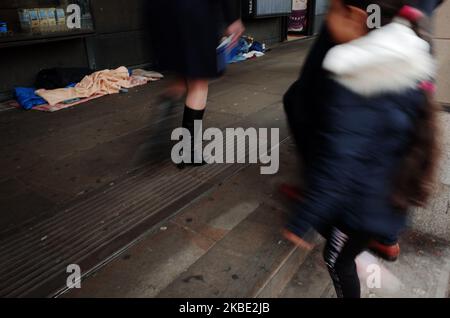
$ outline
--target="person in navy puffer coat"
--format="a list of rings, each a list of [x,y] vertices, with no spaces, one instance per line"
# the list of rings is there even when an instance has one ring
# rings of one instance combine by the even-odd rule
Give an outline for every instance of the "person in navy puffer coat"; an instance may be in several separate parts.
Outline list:
[[[334,0],[327,18],[326,31],[322,35],[322,48],[326,47],[327,35],[336,45],[331,45],[324,55],[321,70],[311,78],[311,83],[294,86],[285,99],[285,103],[307,98],[315,106],[290,111],[310,120],[290,118],[290,125],[305,124],[294,137],[299,140],[300,151],[305,162],[306,189],[303,200],[297,204],[295,215],[287,226],[286,237],[300,246],[311,247],[304,237],[311,227],[323,235],[327,240],[324,256],[339,297],[360,297],[360,289],[355,260],[374,237],[397,237],[407,224],[407,207],[423,204],[429,196],[428,190],[435,167],[435,154],[434,111],[430,98],[435,72],[435,61],[431,54],[430,45],[417,34],[416,25],[422,14],[400,0],[368,1]],[[367,30],[367,6],[374,3],[381,6],[383,27],[372,31]],[[314,95],[296,95],[309,86]]]

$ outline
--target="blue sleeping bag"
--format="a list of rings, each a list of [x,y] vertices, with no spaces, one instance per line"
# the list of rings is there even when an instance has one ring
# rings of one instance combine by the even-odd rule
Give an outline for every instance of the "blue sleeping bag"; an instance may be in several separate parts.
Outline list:
[[[35,89],[33,88],[17,87],[14,91],[16,99],[23,109],[28,110],[29,110],[36,106],[42,105],[47,103],[47,101],[35,94]]]
[[[14,90],[14,94],[17,101],[20,104],[23,109],[27,110],[31,110],[33,107],[41,105],[47,104],[47,101],[36,94],[35,93],[36,89],[34,88],[16,87]],[[71,83],[65,88],[68,88],[76,86],[76,83]]]

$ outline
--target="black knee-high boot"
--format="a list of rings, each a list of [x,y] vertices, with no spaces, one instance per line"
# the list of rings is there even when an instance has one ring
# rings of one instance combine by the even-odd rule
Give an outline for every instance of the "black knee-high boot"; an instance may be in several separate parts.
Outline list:
[[[196,136],[195,135],[195,121],[202,121],[204,116],[205,110],[195,110],[185,105],[182,127],[187,129],[190,133],[191,139],[191,162],[185,162],[177,166],[180,168],[191,165],[192,166],[201,166],[207,163],[203,160],[203,156],[202,154],[203,150],[200,145],[195,145]],[[201,162],[196,162],[196,158],[197,159],[201,158]],[[201,136],[197,139],[201,140]],[[200,134],[203,132],[197,132]]]

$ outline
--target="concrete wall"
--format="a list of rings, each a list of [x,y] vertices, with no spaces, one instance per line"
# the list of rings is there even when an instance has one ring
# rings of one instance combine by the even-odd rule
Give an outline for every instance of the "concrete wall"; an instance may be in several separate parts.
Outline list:
[[[426,208],[416,209],[413,213],[413,227],[418,230],[435,236],[445,240],[450,241],[450,132],[450,114],[442,111],[439,116],[440,121],[441,133],[440,142],[442,150],[442,157],[440,163],[440,170],[438,174],[438,180],[433,198],[431,200]]]
[[[450,1],[448,0],[438,9],[435,26],[435,44],[440,66],[439,64],[438,91],[437,98],[439,102],[450,105]]]
[[[88,61],[83,39],[72,40],[56,42],[36,44],[28,46],[4,48],[0,48],[0,96],[3,92],[7,98],[11,93],[11,89],[16,86],[33,86],[37,73],[42,69],[56,67],[84,67],[88,65]]]
[[[413,216],[413,227],[425,233],[431,234],[446,240],[450,241],[450,114],[442,112],[440,115],[440,121],[441,133],[440,142],[442,149],[442,159],[440,164],[439,181],[433,198],[427,207],[422,209],[415,209]],[[435,25],[435,47],[439,62],[438,90],[437,97],[438,101],[444,104],[450,104],[450,1],[447,0],[445,4],[438,10]]]
[[[283,41],[282,36],[283,32],[282,28],[285,26],[282,22],[282,18],[266,18],[260,19],[248,20],[244,21],[246,28],[245,34],[251,36],[256,40],[265,43],[269,45]]]
[[[91,58],[95,63],[96,69],[100,69],[118,67],[124,65],[129,66],[145,64],[152,61],[151,33],[145,21],[146,17],[146,10],[145,3],[147,0],[91,0],[92,4],[92,12],[95,19],[97,33],[95,37],[89,40],[93,54]]]

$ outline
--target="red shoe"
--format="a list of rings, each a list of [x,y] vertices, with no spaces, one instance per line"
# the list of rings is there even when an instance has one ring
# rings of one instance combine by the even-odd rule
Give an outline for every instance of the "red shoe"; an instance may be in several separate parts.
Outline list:
[[[282,184],[280,187],[280,192],[290,199],[294,201],[303,201],[303,198],[302,191],[300,188],[286,184]]]
[[[296,246],[304,249],[310,251],[313,249],[314,249],[314,245],[311,244],[301,238],[295,234],[286,229],[284,229],[282,234],[284,238],[292,243]]]
[[[371,251],[383,259],[390,262],[396,262],[400,254],[400,247],[398,243],[397,243],[393,245],[386,245],[379,242],[375,240],[372,240],[369,244],[369,250]]]

